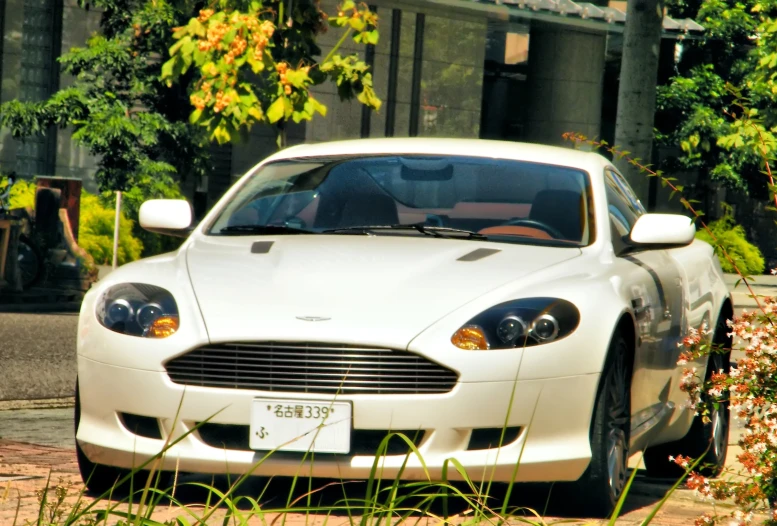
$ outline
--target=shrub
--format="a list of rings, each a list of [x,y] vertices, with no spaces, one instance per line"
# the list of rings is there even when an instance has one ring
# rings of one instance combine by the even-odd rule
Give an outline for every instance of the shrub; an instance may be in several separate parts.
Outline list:
[[[36,186],[35,182],[22,179],[17,179],[12,186],[9,198],[9,205],[10,209],[27,208],[34,209]],[[9,183],[7,176],[0,176],[0,193],[4,193]]]
[[[79,245],[83,248],[93,257],[96,264],[100,265],[111,264],[113,255],[113,240],[115,216],[115,209],[104,207],[99,196],[83,191],[81,198],[81,207],[79,237]],[[133,235],[134,221],[126,217],[126,213],[122,212],[119,223],[119,232],[118,263],[123,264],[140,258],[143,248],[143,242]]]
[[[102,265],[112,263],[113,239],[115,215],[115,210],[111,205],[105,206],[101,197],[82,190],[81,198],[80,219],[78,243],[94,260],[95,264]],[[142,258],[144,244],[134,233],[135,221],[127,217],[133,213],[137,214],[137,208],[129,207],[129,214],[124,210],[120,219],[120,234],[118,256],[118,263],[122,264]],[[34,209],[36,189],[36,183],[32,180],[17,179],[14,183],[9,196],[9,205],[11,209],[24,208]],[[4,192],[8,184],[8,177],[0,177],[0,193]]]
[[[122,217],[120,221],[120,239],[118,260],[120,264],[175,250],[183,240],[155,234],[143,230],[137,222],[140,205],[146,200],[159,198],[172,199],[184,199],[177,183],[147,177],[139,179],[135,187],[123,193],[122,208]],[[94,259],[96,264],[110,264],[112,260],[112,249],[115,214],[115,195],[110,191],[97,196],[82,190],[80,220],[79,243]],[[9,205],[11,209],[22,208],[34,209],[36,189],[35,180],[16,179],[9,195]],[[8,184],[8,178],[0,175],[0,193],[4,192]]]
[[[744,228],[740,225],[735,224],[730,207],[725,207],[723,217],[707,225],[716,238],[717,242],[704,230],[700,230],[696,237],[712,245],[715,249],[724,272],[731,273],[736,273],[737,269],[746,276],[748,275],[763,274],[765,266],[765,261],[762,254],[758,248],[747,240]],[[736,264],[736,269],[724,255],[723,249]]]

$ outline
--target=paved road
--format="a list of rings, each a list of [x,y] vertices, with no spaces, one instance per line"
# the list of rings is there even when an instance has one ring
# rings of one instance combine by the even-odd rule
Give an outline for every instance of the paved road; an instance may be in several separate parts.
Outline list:
[[[0,401],[37,398],[71,397],[76,373],[75,364],[75,345],[77,314],[28,314],[0,313],[0,394]],[[64,447],[73,447],[72,434],[72,408],[62,407],[51,409],[26,408],[9,411],[0,403],[0,438]],[[757,292],[764,294],[777,294],[777,277],[763,276],[758,278]],[[738,286],[734,295],[737,311],[755,304],[753,300],[746,297],[747,292]],[[732,429],[731,443],[735,444],[741,429]],[[28,379],[29,371],[34,371],[35,377],[33,383]],[[733,290],[734,278],[729,277],[729,285]]]
[[[75,358],[76,354],[77,313],[6,313],[0,312],[0,400],[9,400],[47,398],[72,395],[76,374]],[[34,376],[31,382],[30,376],[31,372]]]
[[[30,409],[21,409],[0,411],[0,439],[11,440],[28,443],[74,449],[73,426],[73,407],[64,407],[62,408]]]

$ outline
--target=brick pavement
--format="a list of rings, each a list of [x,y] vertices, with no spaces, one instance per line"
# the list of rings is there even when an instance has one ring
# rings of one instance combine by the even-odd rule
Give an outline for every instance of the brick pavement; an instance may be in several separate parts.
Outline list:
[[[36,523],[40,508],[37,493],[42,491],[49,479],[49,487],[60,486],[66,488],[65,509],[71,509],[80,498],[84,503],[91,503],[94,499],[81,495],[83,488],[78,472],[74,449],[30,444],[0,439],[0,526],[18,526]],[[703,512],[712,510],[711,504],[699,501],[688,489],[676,491],[651,524],[663,526],[690,525]],[[625,512],[617,522],[625,526],[639,525],[668,489],[667,485],[638,478],[634,490],[627,501]],[[306,521],[305,514],[288,514],[285,523],[292,526],[323,524],[333,526],[346,525],[349,521],[347,517],[309,516]],[[157,509],[153,519],[165,521],[185,514],[183,509],[163,505]],[[183,487],[177,495],[192,509],[201,511],[200,500],[197,496],[187,496]],[[274,515],[267,515],[261,520],[257,518],[249,524],[269,525]],[[221,523],[225,511],[221,510],[208,524]],[[574,522],[579,524],[600,522],[579,520]],[[548,517],[545,521],[549,524],[558,519]],[[107,524],[115,525],[118,519],[112,519]],[[49,499],[54,498],[54,490],[50,490]],[[107,503],[99,503],[98,508],[105,508]],[[283,494],[275,500],[285,499]],[[719,511],[731,508],[719,507]],[[438,524],[435,520],[428,524]],[[127,510],[125,505],[120,508]]]

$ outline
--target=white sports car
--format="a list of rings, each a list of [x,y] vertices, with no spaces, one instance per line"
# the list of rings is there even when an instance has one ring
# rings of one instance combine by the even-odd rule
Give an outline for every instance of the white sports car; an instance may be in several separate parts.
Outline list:
[[[417,446],[432,477],[439,478],[450,458],[458,459],[473,479],[564,482],[590,514],[607,515],[623,488],[630,456],[647,447],[645,461],[650,474],[674,474],[668,455],[706,455],[713,474],[722,467],[726,453],[729,414],[723,404],[707,425],[694,417],[680,388],[679,344],[690,328],[707,326],[717,343],[727,343],[724,322],[733,309],[713,248],[694,238],[695,228],[688,216],[646,213],[621,174],[601,155],[562,148],[494,141],[413,138],[360,140],[293,146],[267,158],[243,176],[196,227],[186,201],[148,201],[141,207],[140,222],[146,230],[188,237],[178,251],[125,265],[96,284],[84,299],[79,321],[76,438],[81,473],[91,491],[105,491],[121,472],[158,455],[166,439],[189,434],[167,452],[162,469],[204,473],[244,473],[269,451],[278,450],[253,473],[261,475],[367,479],[382,441],[390,431],[403,431]],[[423,479],[424,467],[400,437],[392,437],[380,461],[382,478]],[[688,364],[703,372],[728,366],[728,355]]]

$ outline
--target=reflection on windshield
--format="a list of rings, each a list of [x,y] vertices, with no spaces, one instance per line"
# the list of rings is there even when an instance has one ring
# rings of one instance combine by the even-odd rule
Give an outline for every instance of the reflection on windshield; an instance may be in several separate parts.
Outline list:
[[[589,181],[586,173],[574,168],[516,161],[454,156],[383,156],[379,157],[344,157],[301,162],[287,161],[268,164],[259,170],[246,182],[209,228],[210,235],[275,232],[280,235],[286,232],[335,233],[361,228],[384,227],[373,233],[389,235],[419,235],[418,225],[469,233],[467,239],[486,239],[490,241],[571,246],[585,246],[592,240],[589,201]]]

